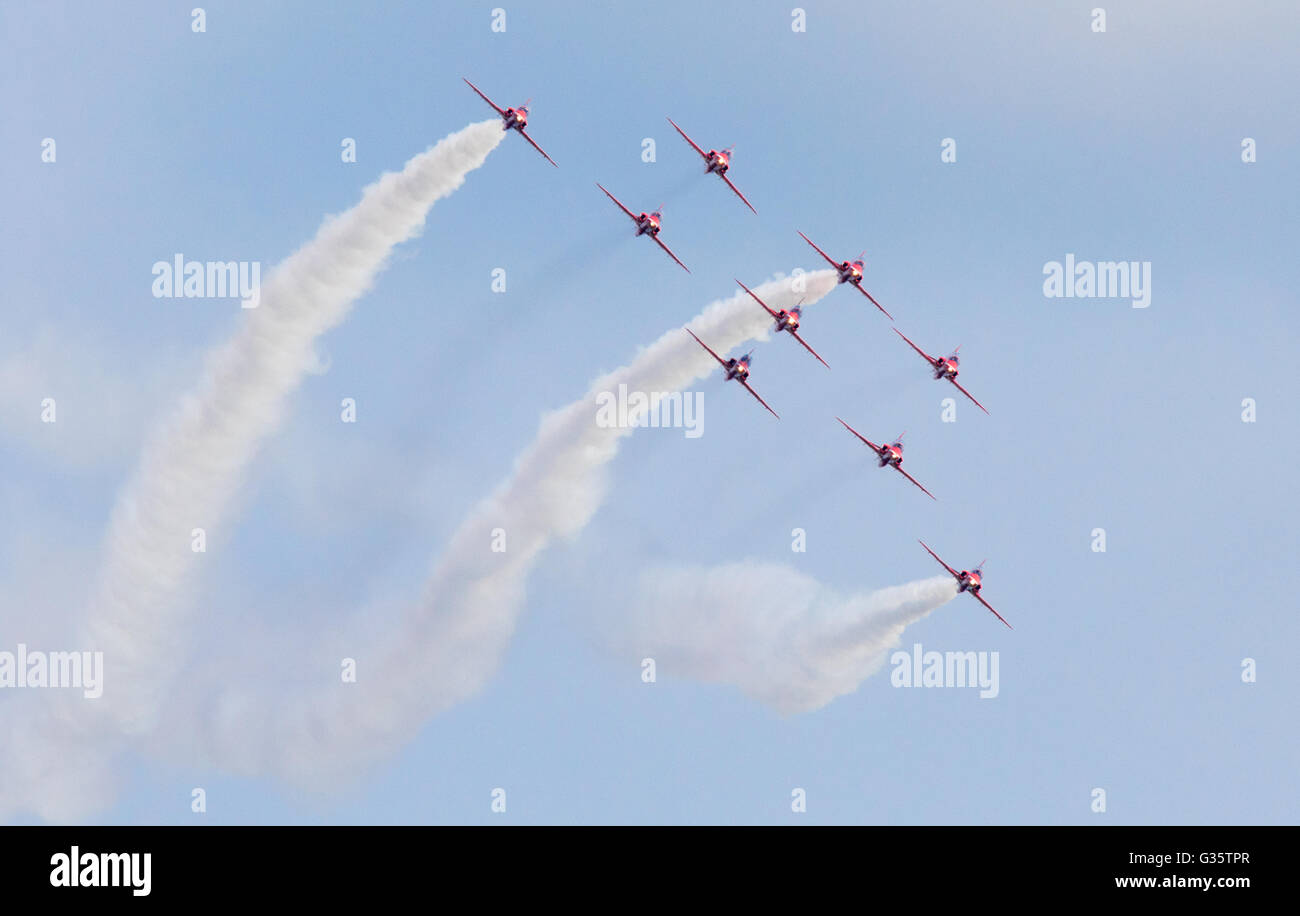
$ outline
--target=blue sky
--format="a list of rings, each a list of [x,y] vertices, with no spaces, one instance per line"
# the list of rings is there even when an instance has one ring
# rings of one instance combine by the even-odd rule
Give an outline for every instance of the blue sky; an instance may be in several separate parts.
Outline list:
[[[759,345],[753,382],[783,417],[778,423],[715,377],[705,383],[705,435],[650,430],[632,437],[613,466],[614,492],[575,541],[550,551],[530,583],[527,611],[496,676],[478,696],[429,721],[413,742],[337,795],[317,797],[199,765],[184,749],[140,747],[121,763],[122,792],[95,822],[191,823],[190,788],[208,790],[207,822],[1248,823],[1296,821],[1296,566],[1295,264],[1300,12],[1290,3],[1139,3],[1109,6],[1106,34],[1090,30],[1090,3],[807,3],[808,32],[791,32],[790,4],[666,4],[616,11],[553,3],[507,4],[507,32],[490,31],[490,6],[206,4],[207,33],[191,33],[188,9],[153,3],[109,17],[83,4],[5,7],[3,205],[4,334],[0,337],[0,647],[55,638],[83,606],[109,513],[154,422],[198,379],[203,353],[232,334],[242,316],[231,301],[153,299],[151,265],[172,255],[278,263],[385,171],[489,111],[459,80],[467,76],[502,105],[532,97],[530,132],[561,165],[556,170],[512,136],[446,201],[320,349],[329,371],[307,378],[243,490],[237,522],[200,585],[205,624],[195,663],[239,665],[240,635],[365,628],[364,608],[410,599],[448,536],[534,437],[540,412],[574,401],[593,379],[735,287],[815,263],[797,228],[838,257],[867,250],[867,284],[908,336],[934,353],[962,345],[962,380],[991,411],[941,423],[939,399],[948,395],[865,299],[842,287],[808,311],[802,332],[835,369],[829,373],[785,339]],[[960,569],[989,556],[985,594],[1017,628],[1008,632],[965,595],[907,630],[904,646],[1000,652],[1001,694],[891,688],[888,667],[822,710],[784,718],[729,687],[669,677],[643,685],[637,659],[611,653],[593,634],[643,568],[749,559],[788,564],[841,591],[880,588],[935,574],[918,536]],[[1152,305],[1143,311],[1117,299],[1045,299],[1042,265],[1065,257],[1152,262]],[[908,469],[939,497],[936,503],[872,467],[835,415],[872,437],[908,430]],[[760,212],[757,218],[702,169],[664,119],[669,115],[705,147],[736,144],[733,179]],[[637,210],[664,203],[664,238],[691,269],[689,276],[632,233],[595,181]],[[39,424],[40,397],[58,395],[59,423]],[[340,398],[357,398],[359,423],[338,423]],[[495,786],[510,793],[506,816],[488,810]],[[808,790],[808,813],[790,813],[791,788]],[[808,531],[807,553],[790,553],[791,528]],[[341,138],[357,139],[358,162],[340,162]],[[39,161],[43,137],[57,140],[57,164]],[[1107,789],[1106,814],[1089,810],[1093,787]],[[507,269],[508,292],[490,292],[494,267]],[[957,140],[957,162],[939,161],[943,138]],[[1241,162],[1242,138],[1257,141],[1258,162]],[[1090,550],[1092,528],[1106,528],[1107,552]],[[1257,660],[1258,682],[1240,682],[1245,657]],[[1242,399],[1256,399],[1258,422],[1242,423]],[[641,161],[644,137],[657,140],[657,162]]]

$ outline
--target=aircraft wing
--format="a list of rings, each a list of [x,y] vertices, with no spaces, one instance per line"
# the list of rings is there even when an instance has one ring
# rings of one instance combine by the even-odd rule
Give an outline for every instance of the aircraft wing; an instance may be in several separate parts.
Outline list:
[[[554,166],[558,167],[558,164],[553,161],[549,156],[523,129],[519,129],[518,133],[538,151],[549,162]]]
[[[935,363],[935,359],[927,354],[917,346],[898,330],[895,327],[894,329],[899,335],[904,340],[919,354],[928,362],[933,366]]]
[[[637,217],[606,189],[597,182],[598,187],[632,220],[639,225],[640,221]]]
[[[761,306],[765,309],[774,320],[779,320],[778,313],[769,307],[756,294],[737,279],[736,282]]]
[[[907,472],[897,465],[892,465],[896,470],[933,499],[936,499],[936,497]]]
[[[984,600],[980,594],[976,592],[972,592],[975,598],[982,604],[1009,628],[1015,629],[994,609]]]
[[[852,284],[854,285],[883,313],[892,321],[892,317],[869,292],[858,283]]]
[[[737,378],[736,380],[767,409],[776,417],[779,419],[779,415],[769,406],[745,380]]]
[[[960,578],[960,574],[955,570],[939,558],[923,541],[919,541],[925,550],[935,559],[951,574],[958,579]]]
[[[880,453],[881,447],[872,443],[851,427],[841,419],[837,417],[836,419],[849,431],[862,441],[870,448],[878,454]]]
[[[708,154],[704,151],[677,125],[673,122],[671,118],[668,118],[669,122],[694,150],[707,162],[708,158]]]
[[[840,263],[833,260],[821,249],[817,246],[805,235],[801,232],[799,232],[802,238],[811,246],[830,264],[838,270],[840,266]]]
[[[727,361],[722,358],[714,351],[705,344],[691,331],[687,328],[688,332],[710,355],[722,365],[725,370],[728,366]]]
[[[463,78],[467,85],[474,91],[501,116],[505,118],[505,110],[499,107],[494,103],[480,90],[476,86],[466,79]]]
[[[680,266],[689,273],[689,269],[658,237],[657,235],[650,235],[651,238]]]
[[[799,335],[797,331],[789,330],[790,335],[797,341],[825,366],[829,369],[829,365],[815,352]]]
[[[757,211],[747,199],[730,180],[725,174],[719,176],[727,185],[746,205],[753,212],[757,215]]]
[[[953,379],[950,378],[949,381],[960,391],[987,414],[989,413],[968,391]]]

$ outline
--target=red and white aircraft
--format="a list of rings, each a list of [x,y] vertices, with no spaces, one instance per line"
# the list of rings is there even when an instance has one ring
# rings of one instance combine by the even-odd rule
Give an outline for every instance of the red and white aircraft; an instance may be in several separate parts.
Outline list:
[[[486,95],[469,81],[463,78],[470,87],[502,117],[504,130],[514,129],[554,166],[559,167],[540,146],[526,133],[525,128],[527,124],[528,114],[527,102],[517,108],[509,108],[503,109],[490,100]]]
[[[949,566],[922,541],[920,541],[921,545],[957,580],[959,593],[965,591],[971,594],[1009,628],[1013,628],[997,611],[983,599],[980,593],[982,586],[982,567],[986,561],[982,561],[974,570],[966,570],[958,571]]]
[[[798,304],[788,311],[783,309],[778,311],[772,309],[751,290],[738,280],[738,285],[766,310],[776,323],[775,329],[777,332],[786,331],[825,366],[829,369],[829,365],[797,334],[802,314]]]
[[[861,292],[887,317],[893,320],[891,316],[870,293],[861,286],[863,274],[865,252],[857,259],[851,262],[847,261],[837,262],[832,259],[801,232],[797,233],[811,246],[833,267],[837,270],[839,275],[838,283],[849,283],[854,286]]]
[[[723,150],[710,149],[707,153],[690,138],[672,119],[668,118],[669,122],[694,150],[704,158],[706,165],[706,174],[712,172],[718,175],[739,198],[757,215],[757,211],[747,199],[725,175],[729,169],[734,146]]]
[[[661,208],[649,213],[643,212],[638,215],[634,214],[598,182],[598,186],[637,226],[636,236],[645,234],[657,244],[680,266],[689,273],[689,269],[677,257],[658,237],[661,226]]]
[[[694,333],[687,329],[693,338],[721,364],[728,380],[736,380],[767,409],[779,419],[779,415],[766,403],[748,383],[752,353],[743,356],[739,358],[730,358],[725,360],[700,340]]]
[[[864,437],[841,419],[837,417],[840,423],[876,453],[880,467],[891,466],[933,499],[937,499],[927,489],[901,467],[903,446],[901,440],[903,433],[890,445],[877,445]]]
[[[956,352],[961,348],[957,348],[947,357],[933,357],[923,351],[894,327],[895,332],[930,364],[934,372],[934,379],[945,379],[949,381],[960,391],[988,415],[987,410],[957,381],[959,358]]]

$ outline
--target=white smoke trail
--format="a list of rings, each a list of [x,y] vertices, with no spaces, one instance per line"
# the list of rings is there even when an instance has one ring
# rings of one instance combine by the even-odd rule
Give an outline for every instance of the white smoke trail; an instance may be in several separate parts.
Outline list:
[[[958,594],[952,577],[937,577],[871,592],[843,596],[788,566],[743,561],[713,568],[693,567],[645,571],[616,620],[606,621],[607,639],[634,658],[654,658],[657,674],[735,685],[748,695],[786,714],[811,711],[855,690],[863,680],[881,667],[889,650],[899,645],[903,630]]]
[[[180,698],[154,738],[155,746],[189,755],[206,749],[218,764],[249,775],[273,774],[284,781],[318,789],[334,787],[409,739],[428,718],[476,693],[495,671],[521,612],[527,578],[542,552],[557,539],[576,535],[594,515],[607,489],[606,469],[631,429],[596,425],[596,395],[625,385],[632,391],[675,391],[717,371],[717,364],[678,328],[648,347],[629,365],[597,380],[585,397],[543,418],[536,441],[521,455],[508,479],[461,524],[431,575],[423,597],[396,627],[366,630],[371,645],[355,653],[362,674],[354,685],[326,684],[282,692],[227,679],[216,686],[187,684],[192,695]],[[645,603],[627,638],[657,647],[667,663],[692,676],[735,683],[752,695],[788,712],[815,707],[851,689],[876,666],[880,655],[906,624],[953,596],[953,588],[928,581],[844,600],[790,570],[757,567],[758,585],[739,590],[767,630],[729,614],[730,641],[696,629],[700,642],[688,651],[651,623],[653,605],[703,603],[737,589],[744,566],[705,572],[683,571],[665,578],[667,601]],[[766,338],[771,321],[742,292],[710,306],[689,325],[721,353],[751,338]],[[790,308],[801,297],[812,303],[835,286],[833,270],[807,275],[805,290],[793,291],[788,280],[773,281],[755,290],[775,308]],[[58,799],[64,810],[93,803],[98,786],[66,759],[57,777],[88,780]],[[497,528],[508,538],[504,553],[490,550]],[[761,671],[767,664],[772,682],[764,686]],[[741,644],[749,659],[734,658]],[[778,645],[784,636],[796,649]]]
[[[355,684],[338,685],[292,696],[269,697],[228,685],[202,715],[179,714],[177,726],[202,728],[200,736],[174,735],[185,745],[209,745],[223,765],[250,774],[273,773],[286,781],[323,789],[355,773],[358,766],[387,755],[433,715],[475,694],[495,671],[521,612],[527,578],[544,549],[557,539],[576,535],[589,522],[606,494],[606,468],[631,428],[601,427],[595,421],[597,395],[625,383],[630,391],[677,391],[719,370],[717,365],[682,329],[673,329],[642,351],[632,363],[595,381],[585,397],[543,418],[536,441],[520,456],[511,475],[458,529],[430,577],[423,598],[396,627],[387,627],[356,659],[364,673]],[[748,644],[772,659],[788,658],[781,675],[787,683],[763,689],[756,668],[707,672],[707,658],[718,664],[729,652],[724,645],[700,646],[693,674],[733,679],[754,695],[785,709],[810,708],[847,691],[869,673],[881,650],[910,622],[952,597],[954,590],[932,581],[840,600],[794,572],[766,570],[760,578],[775,589],[766,597],[760,586],[746,591],[754,605],[736,613],[765,613],[787,630],[808,626],[795,656],[780,656],[773,633],[750,630]],[[743,292],[709,306],[688,325],[719,352],[768,333],[772,322]],[[806,289],[795,293],[789,280],[772,281],[755,290],[774,308],[791,308],[800,297],[814,303],[836,285],[833,270],[806,275]],[[728,567],[707,574],[699,587],[711,594],[730,584],[738,568]],[[493,531],[504,531],[506,551],[492,552]],[[670,587],[687,589],[689,574],[669,578]],[[827,666],[820,675],[796,670],[800,664]],[[768,606],[775,595],[781,596],[780,607]]]
[[[460,187],[469,172],[481,166],[504,135],[498,119],[474,124],[449,136],[366,188],[359,203],[343,214],[326,219],[315,238],[281,263],[265,280],[257,309],[248,311],[237,335],[208,358],[204,380],[146,446],[136,473],[119,500],[110,523],[104,562],[87,619],[83,644],[103,652],[109,689],[94,703],[73,704],[29,724],[22,745],[28,755],[10,767],[65,793],[67,780],[54,771],[69,758],[67,743],[107,736],[145,733],[155,725],[160,704],[170,690],[189,626],[178,605],[205,556],[191,550],[191,529],[204,528],[209,538],[219,532],[251,459],[280,418],[288,398],[315,363],[313,347],[319,336],[341,322],[383,268],[395,246],[419,234],[431,205]],[[0,776],[0,810],[18,800],[24,780]],[[53,761],[36,751],[45,744]]]

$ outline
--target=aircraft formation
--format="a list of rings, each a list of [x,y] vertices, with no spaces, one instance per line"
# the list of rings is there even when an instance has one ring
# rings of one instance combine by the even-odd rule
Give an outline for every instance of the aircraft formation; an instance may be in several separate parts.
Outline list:
[[[779,420],[779,415],[750,384],[753,350],[742,356],[723,358],[687,327],[686,332],[721,366],[726,381],[736,381],[763,407]],[[838,273],[838,284],[847,284],[857,289],[892,323],[893,317],[864,286],[865,250],[854,260],[836,261],[802,232],[797,230],[800,237]],[[645,235],[658,245],[676,264],[689,273],[689,269],[660,237],[662,225],[662,205],[652,211],[633,212],[600,183],[596,186],[635,224],[637,237]],[[705,151],[669,117],[670,124],[703,160],[706,174],[716,174],[756,216],[758,212],[728,176],[735,147]],[[989,411],[957,381],[959,370],[958,347],[945,357],[929,355],[894,326],[900,338],[927,362],[935,380],[946,380],[987,415]],[[838,416],[838,421],[873,452],[880,468],[891,467],[932,499],[938,499],[903,468],[902,433],[891,444],[873,443]],[[829,370],[829,364],[798,334],[802,318],[800,303],[788,310],[774,310],[738,279],[737,284],[764,309],[775,323],[774,331],[787,333]],[[503,130],[514,130],[553,166],[559,166],[525,130],[528,123],[527,101],[518,107],[501,108],[466,78],[465,83],[502,117]],[[1010,629],[1010,624],[981,596],[984,561],[973,569],[959,571],[950,566],[921,540],[920,545],[957,581],[958,591],[970,594]]]

